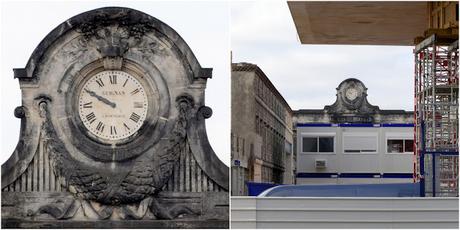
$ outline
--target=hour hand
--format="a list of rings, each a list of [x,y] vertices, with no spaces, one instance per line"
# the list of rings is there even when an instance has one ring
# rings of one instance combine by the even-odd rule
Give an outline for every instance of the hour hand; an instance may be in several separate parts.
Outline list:
[[[98,95],[93,91],[86,89],[85,90],[90,96],[94,97],[100,101],[112,107],[113,108],[117,107],[116,106],[116,104],[105,98],[99,95]]]

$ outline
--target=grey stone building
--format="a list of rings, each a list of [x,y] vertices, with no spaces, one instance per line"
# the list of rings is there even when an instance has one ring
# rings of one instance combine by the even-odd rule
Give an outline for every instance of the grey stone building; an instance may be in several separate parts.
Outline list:
[[[351,78],[343,81],[337,88],[337,98],[334,104],[327,106],[322,109],[301,109],[293,112],[294,132],[296,142],[295,146],[297,157],[297,172],[296,179],[298,184],[336,184],[359,183],[378,183],[413,182],[414,153],[413,144],[413,112],[401,110],[380,110],[378,106],[371,105],[367,100],[367,89],[361,81]]]
[[[205,119],[212,115],[212,110],[204,104],[206,82],[212,75],[212,68],[202,68],[189,46],[171,27],[155,18],[137,10],[119,7],[106,7],[85,12],[67,20],[50,32],[35,49],[25,67],[14,69],[14,77],[18,79],[22,95],[22,104],[13,112],[21,121],[20,138],[16,148],[9,159],[1,167],[1,215],[3,228],[228,228],[229,200],[229,168],[218,159],[210,145],[206,134]]]
[[[232,63],[231,95],[232,101],[231,133],[232,195],[247,195],[245,181],[284,184],[290,184],[294,183],[294,154],[292,154],[293,133],[292,128],[292,111],[288,104],[261,69],[256,65],[248,63]]]

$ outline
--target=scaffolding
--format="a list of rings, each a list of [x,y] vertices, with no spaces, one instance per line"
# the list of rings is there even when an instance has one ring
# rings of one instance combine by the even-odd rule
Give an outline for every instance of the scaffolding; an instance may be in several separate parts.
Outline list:
[[[458,91],[458,41],[433,34],[416,46],[414,50],[415,58],[415,97],[414,110],[415,122],[414,143],[415,147],[414,162],[414,179],[421,183],[421,194],[427,196],[458,196]]]

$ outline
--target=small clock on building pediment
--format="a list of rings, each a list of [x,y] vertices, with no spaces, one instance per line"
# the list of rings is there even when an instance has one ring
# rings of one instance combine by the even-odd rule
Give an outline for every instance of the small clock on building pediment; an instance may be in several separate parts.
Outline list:
[[[361,106],[364,100],[364,96],[366,88],[364,86],[359,80],[352,79],[348,79],[343,82],[339,85],[338,90],[338,92],[342,96],[340,97],[345,107],[351,110],[355,110]]]
[[[372,118],[371,114],[375,114],[379,110],[377,106],[370,105],[367,99],[367,89],[363,83],[359,80],[354,78],[350,78],[341,82],[337,88],[337,100],[331,105],[324,108],[331,114],[331,118],[334,122],[343,123],[367,123],[372,122],[373,118]]]
[[[355,88],[351,88],[351,87],[347,89],[346,88],[345,94],[346,98],[351,101],[354,101],[359,95],[359,93],[357,89]]]

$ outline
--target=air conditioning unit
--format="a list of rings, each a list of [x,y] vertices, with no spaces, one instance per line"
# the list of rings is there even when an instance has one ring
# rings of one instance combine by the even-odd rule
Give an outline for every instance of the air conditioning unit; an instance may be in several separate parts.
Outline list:
[[[323,169],[327,167],[327,160],[323,159],[315,159],[315,165],[316,169]]]

